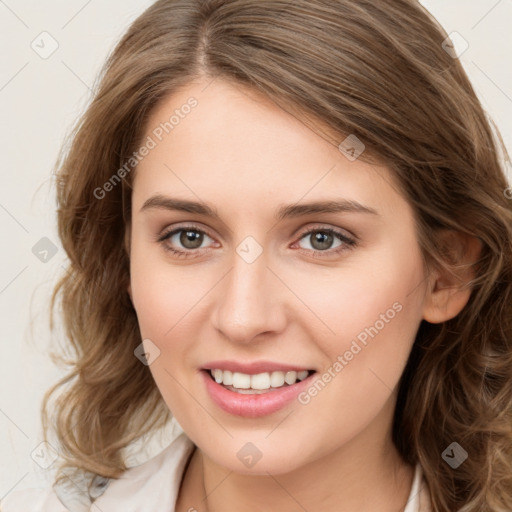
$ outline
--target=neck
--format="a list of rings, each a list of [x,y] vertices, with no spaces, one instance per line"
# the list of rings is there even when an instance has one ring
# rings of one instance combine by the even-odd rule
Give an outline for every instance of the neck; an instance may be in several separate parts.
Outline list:
[[[368,511],[395,512],[405,507],[412,483],[414,469],[400,460],[398,453],[380,457],[378,461],[370,456],[361,458],[357,463],[346,465],[339,462],[345,458],[342,450],[286,474],[270,475],[244,475],[220,469],[210,460],[202,454],[203,482],[205,492],[206,512],[253,512],[257,510],[278,510],[282,512],[294,512],[298,510],[322,510],[326,512],[339,512]]]

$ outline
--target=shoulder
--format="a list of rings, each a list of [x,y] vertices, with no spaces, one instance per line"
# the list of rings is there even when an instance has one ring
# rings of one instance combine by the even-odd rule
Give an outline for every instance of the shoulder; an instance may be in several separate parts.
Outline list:
[[[191,440],[183,432],[164,450],[160,454],[141,465],[130,469],[121,475],[118,479],[110,481],[106,490],[95,502],[99,510],[107,510],[111,512],[134,512],[142,510],[149,512],[164,510],[173,511],[175,506],[180,485],[185,467],[189,458],[195,447]]]
[[[141,510],[149,511],[164,510],[173,510],[186,463],[195,446],[183,432],[164,450],[141,465],[130,468],[117,479],[110,480],[98,478],[92,488],[91,492],[87,492],[87,485],[54,486],[46,489],[33,489],[11,492],[0,503],[0,512],[85,512],[102,510],[127,512]]]
[[[181,481],[186,464],[195,447],[191,440],[182,432],[165,450],[142,465],[130,469],[121,475],[118,479],[109,481],[106,491],[94,502],[99,510],[107,510],[111,512],[134,512],[142,510],[149,512],[163,510],[173,511],[176,501]]]

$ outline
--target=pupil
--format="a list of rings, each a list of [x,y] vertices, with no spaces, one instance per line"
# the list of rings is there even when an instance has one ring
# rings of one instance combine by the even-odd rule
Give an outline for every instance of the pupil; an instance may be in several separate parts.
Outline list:
[[[192,249],[198,248],[201,244],[203,235],[200,233],[193,231],[182,231],[180,237],[180,241],[183,245],[183,246],[187,248]]]
[[[318,232],[313,235],[313,241],[312,246],[316,249],[320,250],[324,249],[328,249],[332,243],[333,239],[333,235],[328,233],[322,232]]]

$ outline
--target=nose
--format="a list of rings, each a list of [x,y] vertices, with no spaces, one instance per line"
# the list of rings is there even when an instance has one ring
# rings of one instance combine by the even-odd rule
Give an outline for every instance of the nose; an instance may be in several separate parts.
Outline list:
[[[282,332],[285,328],[286,320],[285,290],[282,284],[276,276],[267,266],[267,260],[263,252],[255,261],[249,263],[235,253],[233,259],[233,266],[217,288],[217,296],[216,305],[212,318],[214,327],[224,335],[230,341],[245,344],[253,342],[258,337],[264,335],[268,337]]]

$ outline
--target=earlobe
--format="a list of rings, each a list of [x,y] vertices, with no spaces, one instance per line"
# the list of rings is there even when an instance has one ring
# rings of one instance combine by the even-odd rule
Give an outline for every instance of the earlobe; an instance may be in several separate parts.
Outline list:
[[[480,256],[482,244],[478,238],[451,230],[440,233],[445,250],[445,257],[448,268],[435,270],[429,277],[427,293],[424,304],[423,319],[431,323],[440,323],[452,319],[460,313],[469,300],[472,289],[469,283],[475,276],[475,266]]]

